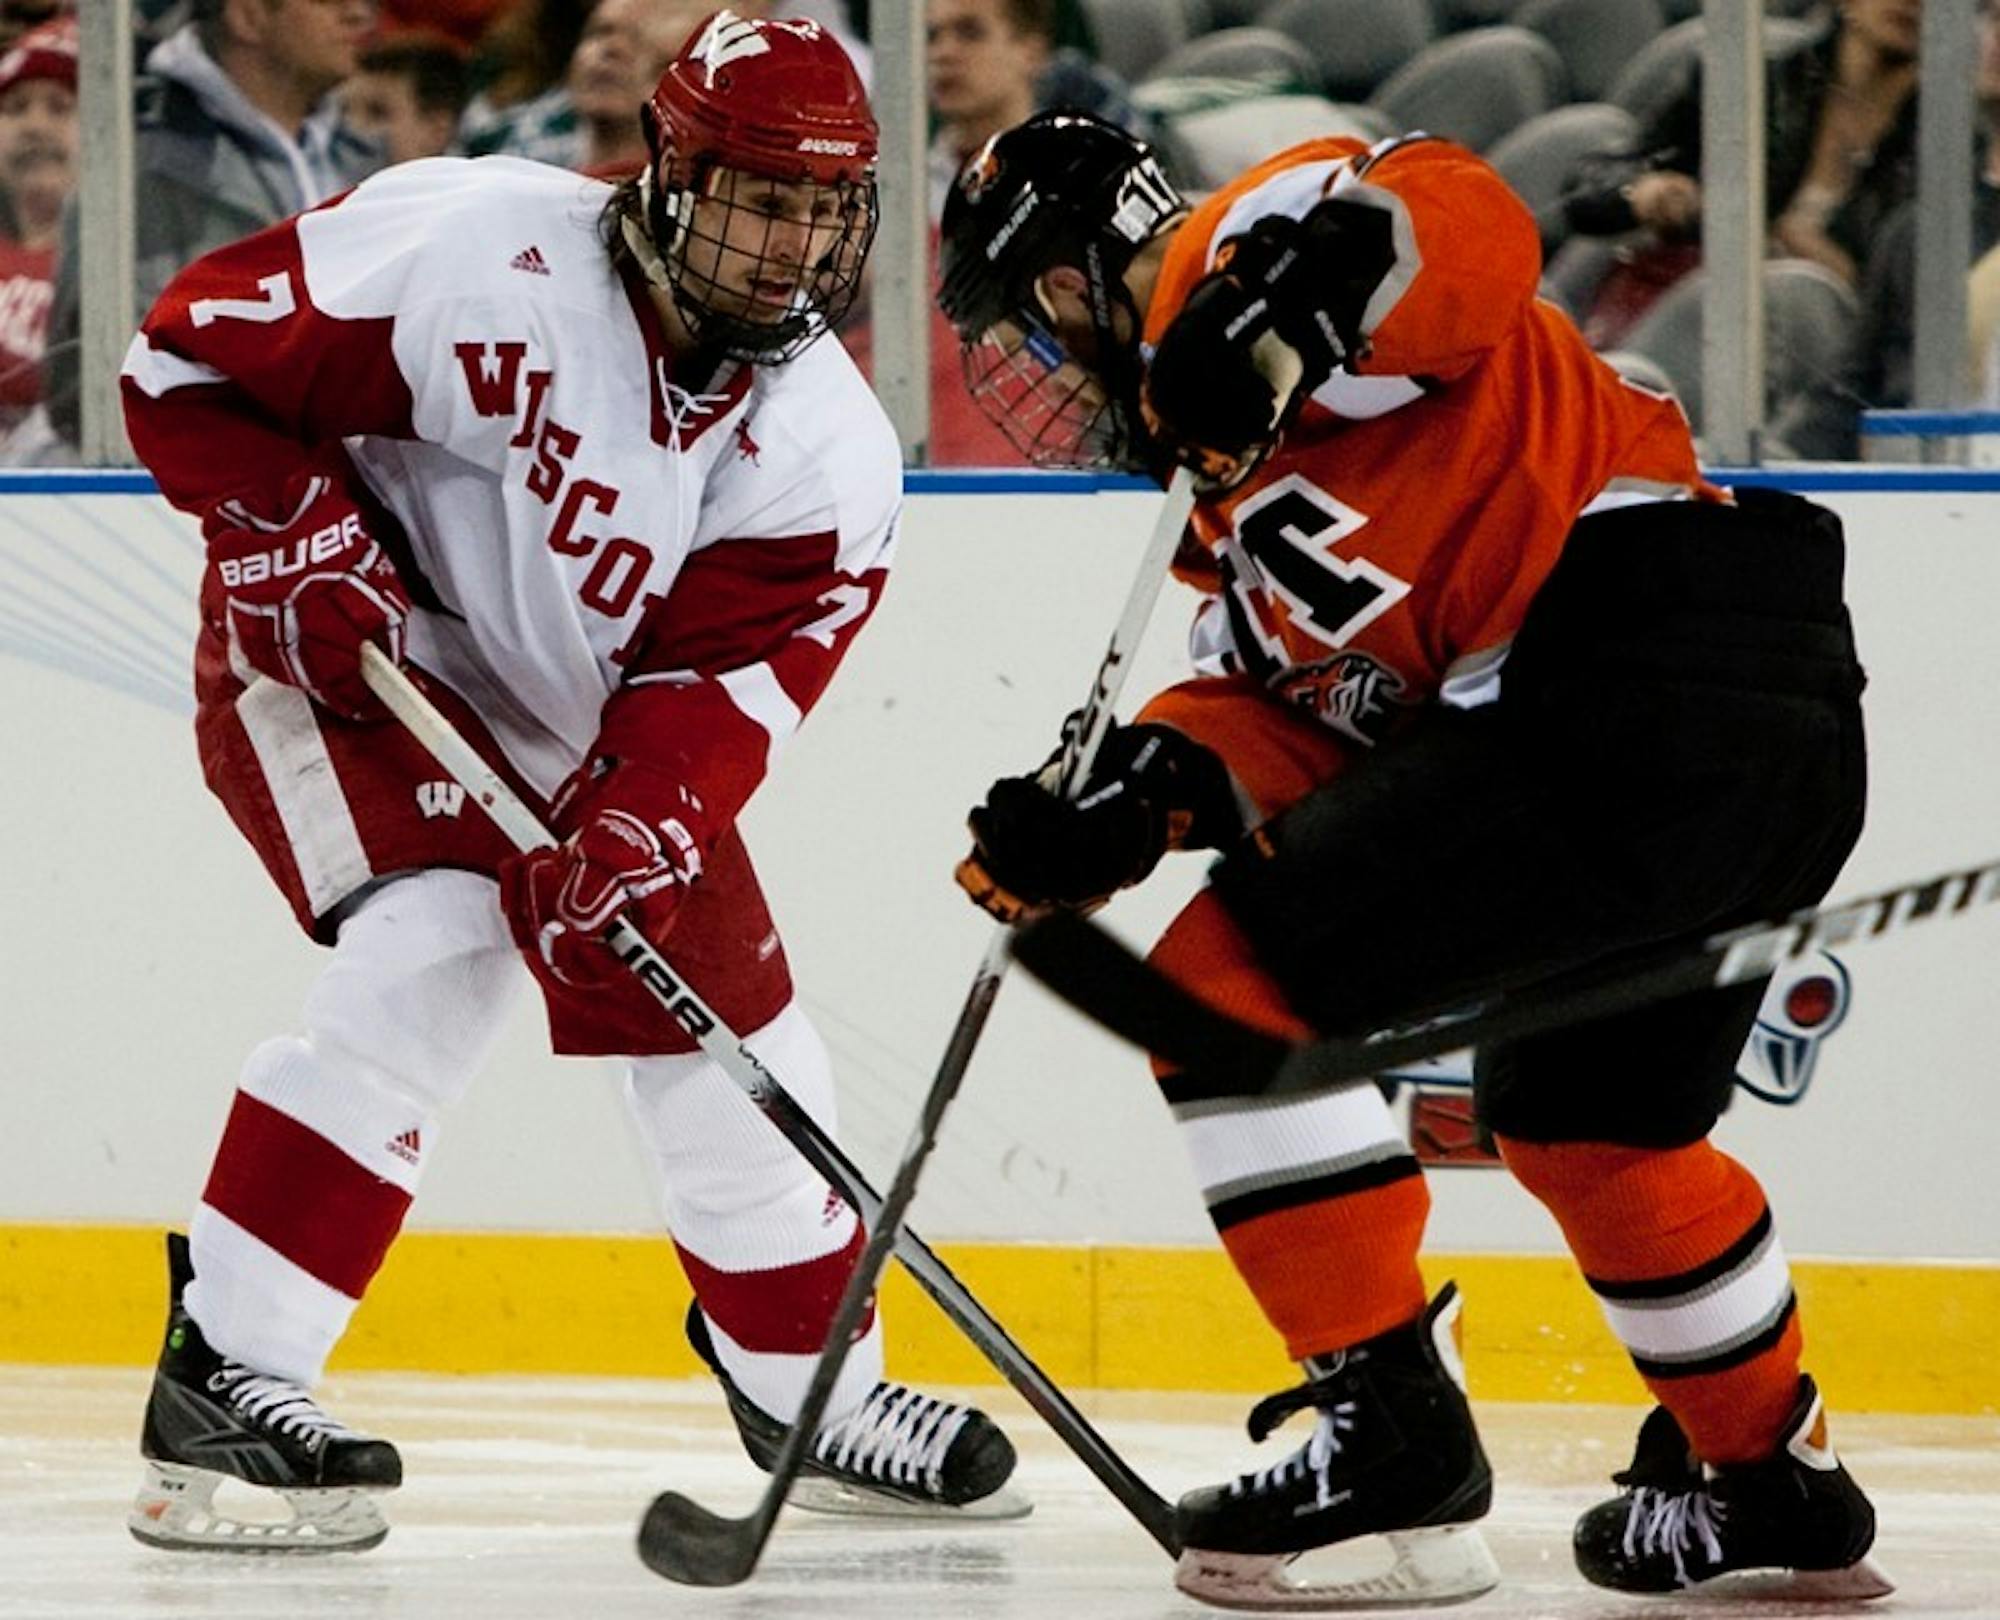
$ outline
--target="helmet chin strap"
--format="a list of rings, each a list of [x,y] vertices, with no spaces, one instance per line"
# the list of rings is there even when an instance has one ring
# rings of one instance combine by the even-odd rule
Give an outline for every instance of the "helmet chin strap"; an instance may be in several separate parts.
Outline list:
[[[1119,461],[1129,469],[1155,473],[1166,463],[1146,428],[1139,402],[1140,379],[1139,337],[1143,319],[1124,279],[1106,276],[1100,245],[1094,242],[1086,248],[1086,275],[1098,360],[1097,370],[1117,432],[1116,451]],[[1120,341],[1114,310],[1122,305],[1131,327],[1130,341]]]
[[[640,207],[626,211],[619,222],[623,241],[648,282],[673,296],[677,292],[659,246],[660,241],[673,233],[680,223],[674,219],[656,186],[654,168],[650,165],[640,177]]]
[[[667,259],[680,235],[692,226],[694,195],[685,187],[660,188],[657,179],[657,160],[639,176],[639,199],[637,207],[627,209],[618,220],[620,236],[648,284],[665,292],[700,352],[711,352],[716,359],[727,353],[750,363],[762,363],[758,355],[732,346],[757,329],[709,308],[687,288],[685,276],[677,276]],[[774,328],[774,336],[782,340],[786,334]]]

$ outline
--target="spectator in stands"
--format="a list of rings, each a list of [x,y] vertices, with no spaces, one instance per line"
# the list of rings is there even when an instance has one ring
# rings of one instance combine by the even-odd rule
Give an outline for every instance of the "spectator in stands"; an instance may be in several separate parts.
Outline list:
[[[1035,110],[1034,82],[1052,54],[1053,0],[930,0],[926,8],[926,64],[928,101],[936,129],[929,156],[931,218],[936,220],[960,167],[988,138],[1027,119]]]
[[[0,57],[0,207],[4,207],[6,239],[47,255],[51,273],[64,210],[74,190],[78,152],[78,26],[73,16],[64,16],[18,36]]]
[[[74,0],[0,0],[0,49],[4,49],[27,32],[45,25],[60,16],[74,14]]]
[[[1148,133],[1121,80],[1079,51],[1056,46],[1059,11],[1055,0],[929,0],[926,9],[926,61],[929,105],[936,132],[928,155],[931,220],[938,219],[951,183],[964,163],[991,136],[1022,121],[1036,111],[1065,108],[1091,112],[1143,136]]]
[[[502,0],[381,0],[381,27],[385,40],[423,33],[456,46],[462,55],[476,49],[503,10]]]
[[[172,275],[193,259],[330,197],[380,165],[380,150],[341,125],[333,90],[353,73],[375,17],[374,0],[192,0],[189,22],[151,51],[138,87],[136,123],[135,318],[153,304]],[[73,444],[79,435],[76,353],[78,280],[73,209],[60,255],[46,376],[47,406],[58,435]]]
[[[1852,288],[1887,215],[1914,194],[1915,97],[1921,0],[1846,0],[1821,31],[1770,57],[1766,77],[1767,192],[1773,253],[1813,260]],[[1701,85],[1698,58],[1691,58],[1688,84],[1642,133],[1634,151],[1593,158],[1581,167],[1564,202],[1568,223],[1579,236],[1605,236],[1643,229],[1650,239],[1622,254],[1619,270],[1595,286],[1575,277],[1573,268],[1592,257],[1571,243],[1550,267],[1550,279],[1578,314],[1587,336],[1597,347],[1613,346],[1657,293],[1697,263],[1701,212]]]
[[[537,131],[552,127],[555,138],[570,141],[575,122],[564,81],[589,9],[588,0],[514,0],[488,30],[472,60],[475,93],[460,119],[459,149],[474,156],[502,150],[539,159]]]
[[[588,16],[565,81],[576,116],[580,147],[572,166],[601,177],[616,178],[645,168],[647,152],[642,129],[632,110],[646,101],[664,69],[681,48],[692,28],[684,6],[662,4],[660,0],[599,0]]]
[[[926,11],[926,62],[929,105],[935,132],[928,159],[931,220],[934,228],[952,183],[966,160],[991,136],[1042,109],[1069,108],[1092,112],[1143,136],[1151,134],[1119,79],[1080,50],[1058,42],[1078,35],[1079,18],[1059,0],[928,0]],[[1020,453],[971,400],[962,375],[957,337],[933,305],[929,341],[930,463],[943,466],[1021,466]],[[871,374],[872,334],[864,318],[842,335],[865,374]],[[934,229],[930,249],[934,272]]]
[[[1989,390],[1993,327],[2000,310],[2000,0],[1982,0],[1976,14],[1977,46],[1975,93],[1983,127],[1974,178],[1971,249],[1975,262],[1968,289],[1968,379],[1971,397],[1995,403]],[[1867,265],[1862,290],[1864,329],[1856,388],[1860,398],[1874,406],[1905,407],[1914,403],[1914,345],[1917,214],[1914,200],[1905,203],[1886,221]]]
[[[461,122],[459,145],[469,155],[505,153],[594,172],[618,173],[643,160],[644,152],[627,98],[619,102],[613,86],[628,81],[627,66],[637,52],[657,52],[662,66],[709,15],[722,8],[717,0],[647,0],[628,6],[602,0],[585,6],[557,74],[541,90],[506,106],[498,102],[508,82],[504,76],[475,98]],[[522,64],[546,59],[565,34],[568,0],[527,0],[527,10],[510,14],[497,38]],[[828,0],[728,0],[726,9],[741,17],[811,17],[836,37],[867,81],[865,48],[844,31],[844,13]],[[541,41],[532,52],[508,43],[530,38]],[[524,65],[513,76],[521,87],[532,82]]]
[[[363,53],[357,73],[340,87],[343,116],[349,128],[379,145],[390,164],[444,154],[452,145],[469,92],[464,52],[437,36],[405,35],[383,40]]]
[[[52,295],[57,242],[63,211],[75,185],[78,150],[77,84],[78,32],[74,18],[64,17],[19,36],[0,58],[0,195],[4,195],[9,228],[0,242],[0,460],[18,464],[21,457],[10,441],[40,399],[44,348]]]

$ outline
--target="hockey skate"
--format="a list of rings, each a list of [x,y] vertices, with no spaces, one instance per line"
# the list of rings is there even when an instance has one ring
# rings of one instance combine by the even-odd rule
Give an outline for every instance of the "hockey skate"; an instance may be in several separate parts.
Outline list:
[[[1455,1333],[1461,1304],[1454,1284],[1446,1284],[1419,1321],[1306,1365],[1307,1383],[1261,1401],[1248,1418],[1251,1438],[1261,1441],[1292,1414],[1315,1409],[1318,1425],[1304,1447],[1271,1466],[1183,1497],[1176,1508],[1182,1551],[1174,1577],[1180,1591],[1218,1606],[1254,1610],[1374,1608],[1444,1604],[1474,1597],[1496,1586],[1500,1574],[1474,1521],[1489,1512],[1492,1477],[1467,1404]],[[1301,1555],[1380,1535],[1391,1560],[1388,1568],[1299,1577]]]
[[[897,1382],[877,1383],[856,1412],[821,1429],[789,1500],[811,1511],[850,1516],[958,1519],[1010,1519],[1027,1516],[1033,1504],[1007,1483],[1017,1459],[1009,1438],[983,1412],[923,1394]],[[690,1305],[686,1324],[690,1342],[721,1383],[745,1449],[759,1468],[769,1472],[785,1439],[788,1427],[751,1401],[721,1366],[699,1305]]]
[[[166,1336],[145,1415],[141,1444],[148,1475],[128,1517],[128,1529],[141,1542],[162,1549],[266,1554],[359,1551],[380,1544],[389,1530],[373,1497],[402,1483],[401,1457],[387,1441],[355,1433],[328,1416],[301,1387],[224,1358],[209,1346],[183,1306],[183,1295],[193,1272],[186,1238],[169,1233],[170,1307]],[[216,1489],[233,1480],[274,1494],[293,1510],[290,1519],[238,1519],[214,1507]]]
[[[1823,1405],[1812,1379],[1801,1377],[1798,1400],[1777,1450],[1764,1461],[1713,1469],[1700,1464],[1670,1412],[1656,1407],[1642,1425],[1632,1467],[1614,1476],[1622,1494],[1586,1512],[1576,1525],[1573,1543],[1577,1566],[1588,1581],[1624,1593],[1667,1593],[1726,1577],[1732,1596],[1853,1601],[1887,1595],[1894,1586],[1867,1555],[1876,1533],[1873,1507],[1838,1460],[1828,1441]]]

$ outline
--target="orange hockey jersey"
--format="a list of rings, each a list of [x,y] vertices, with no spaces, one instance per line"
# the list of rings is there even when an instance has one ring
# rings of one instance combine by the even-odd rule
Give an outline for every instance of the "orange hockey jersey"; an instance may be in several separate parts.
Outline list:
[[[1240,487],[1198,503],[1193,523],[1203,551],[1185,559],[1183,575],[1213,595],[1195,629],[1196,666],[1207,673],[1243,671],[1353,744],[1373,744],[1408,706],[1434,700],[1468,707],[1491,698],[1510,641],[1581,513],[1630,500],[1725,498],[1700,477],[1687,423],[1673,401],[1623,380],[1590,351],[1568,316],[1537,297],[1541,253],[1531,214],[1485,162],[1452,144],[1417,136],[1368,146],[1349,138],[1312,141],[1266,161],[1205,201],[1174,235],[1147,311],[1144,339],[1155,344],[1227,240],[1271,213],[1299,217],[1330,195],[1390,213],[1397,259],[1363,312],[1364,351],[1311,395],[1268,460]]]

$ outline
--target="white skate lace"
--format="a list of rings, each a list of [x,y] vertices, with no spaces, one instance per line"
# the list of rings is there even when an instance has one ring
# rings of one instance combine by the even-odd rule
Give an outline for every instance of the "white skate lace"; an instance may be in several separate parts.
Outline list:
[[[1231,1495],[1253,1495],[1280,1488],[1310,1472],[1315,1479],[1317,1506],[1330,1506],[1331,1491],[1327,1472],[1332,1461],[1343,1449],[1342,1436],[1355,1430],[1356,1402],[1345,1401],[1319,1408],[1319,1419],[1307,1443],[1274,1465],[1241,1476],[1230,1485]]]
[[[226,1362],[207,1380],[210,1392],[225,1396],[232,1408],[248,1421],[289,1437],[316,1443],[326,1439],[356,1437],[356,1433],[327,1414],[298,1384],[255,1372],[239,1363]]]
[[[815,1456],[829,1467],[907,1487],[920,1487],[933,1496],[940,1494],[942,1465],[949,1450],[971,1413],[968,1408],[931,1397],[898,1383],[879,1382],[859,1409],[848,1417],[821,1430],[815,1444]]]
[[[1727,1513],[1724,1505],[1705,1490],[1670,1492],[1644,1486],[1634,1489],[1622,1544],[1628,1559],[1665,1553],[1672,1558],[1677,1579],[1683,1584],[1691,1584],[1686,1562],[1687,1554],[1698,1543],[1710,1566],[1724,1561],[1718,1530]]]

